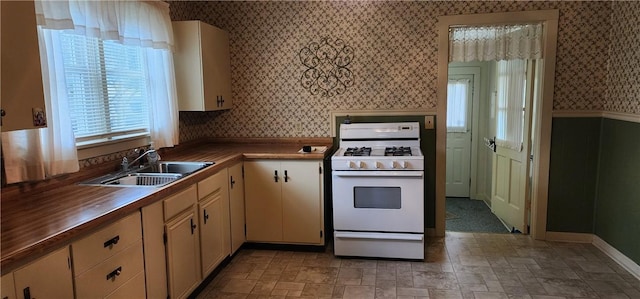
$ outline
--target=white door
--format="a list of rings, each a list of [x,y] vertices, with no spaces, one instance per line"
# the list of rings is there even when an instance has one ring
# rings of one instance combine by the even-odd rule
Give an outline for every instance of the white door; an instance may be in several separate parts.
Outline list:
[[[512,89],[520,89],[516,92],[501,92],[499,86],[496,98],[496,129],[498,136],[501,127],[505,128],[514,126],[512,122],[500,116],[510,114],[501,103],[500,96],[519,94],[522,101],[522,112],[512,111],[510,116],[521,118],[522,124],[519,146],[497,143],[493,161],[493,171],[491,205],[493,213],[502,220],[512,231],[516,230],[523,233],[528,233],[529,190],[530,186],[529,175],[530,162],[528,158],[530,154],[530,143],[531,111],[533,95],[533,74],[532,63],[525,63],[522,67],[525,71],[525,75],[520,76],[512,74],[506,75],[511,80],[516,77],[521,78],[523,82],[517,83],[508,83]],[[498,80],[500,82],[500,66],[497,66]]]
[[[449,80],[447,96],[447,120],[446,171],[446,197],[470,197],[470,190],[471,138],[472,108],[473,84],[474,76],[470,74],[468,75],[455,75],[449,76]]]

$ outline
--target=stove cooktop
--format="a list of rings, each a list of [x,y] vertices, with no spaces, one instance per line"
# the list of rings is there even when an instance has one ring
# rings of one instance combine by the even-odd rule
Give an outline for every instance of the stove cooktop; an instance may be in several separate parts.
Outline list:
[[[398,147],[394,146],[392,147],[376,148],[372,149],[372,147],[349,147],[345,149],[342,155],[346,157],[351,156],[387,156],[414,156],[411,147],[406,146],[402,146]],[[419,155],[419,153],[416,154]]]

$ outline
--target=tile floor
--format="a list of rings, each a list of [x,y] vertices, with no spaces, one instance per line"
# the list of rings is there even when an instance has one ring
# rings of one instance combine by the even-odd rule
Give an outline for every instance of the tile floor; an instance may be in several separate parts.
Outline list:
[[[427,239],[426,258],[424,262],[389,260],[345,258],[334,258],[329,245],[326,252],[320,253],[242,249],[200,294],[197,298],[287,298],[292,297],[315,298],[529,298],[640,298],[640,282],[591,244],[584,244],[536,241],[521,235],[447,232],[446,237]]]

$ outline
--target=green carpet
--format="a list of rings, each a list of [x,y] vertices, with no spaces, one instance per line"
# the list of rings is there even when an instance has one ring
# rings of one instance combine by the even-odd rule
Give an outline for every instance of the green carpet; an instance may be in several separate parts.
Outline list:
[[[507,229],[497,217],[493,214],[488,206],[481,200],[472,200],[468,198],[454,198],[448,197],[446,200],[446,231],[469,232],[502,233],[510,233]]]

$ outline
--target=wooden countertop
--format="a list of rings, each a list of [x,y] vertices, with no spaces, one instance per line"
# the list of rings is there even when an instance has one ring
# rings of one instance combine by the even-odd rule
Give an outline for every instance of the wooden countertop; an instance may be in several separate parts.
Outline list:
[[[215,164],[180,180],[160,188],[146,187],[110,187],[78,185],[76,181],[70,180],[66,186],[23,192],[3,192],[2,196],[0,225],[1,233],[1,256],[0,267],[2,274],[7,273],[62,246],[70,243],[145,206],[160,200],[244,159],[322,159],[331,152],[331,143],[329,138],[319,138],[317,142],[311,143],[315,139],[305,139],[305,144],[328,147],[325,153],[297,153],[301,148],[301,143],[281,142],[254,144],[249,142],[237,143],[206,143],[195,146],[180,146],[162,155],[163,161],[213,161]]]

